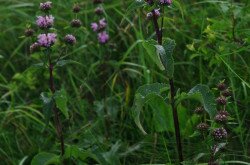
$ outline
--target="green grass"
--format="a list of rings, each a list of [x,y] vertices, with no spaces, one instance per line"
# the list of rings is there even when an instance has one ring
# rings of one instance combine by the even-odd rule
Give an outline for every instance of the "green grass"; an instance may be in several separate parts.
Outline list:
[[[139,9],[127,14],[127,9],[134,0],[106,0],[104,4],[106,18],[109,25],[108,29],[111,39],[109,44],[102,46],[97,43],[96,35],[90,29],[91,22],[97,21],[98,17],[93,14],[94,6],[91,1],[83,0],[80,4],[84,7],[78,17],[83,23],[83,28],[74,32],[77,36],[78,42],[76,46],[68,51],[63,58],[77,61],[63,67],[57,68],[55,74],[56,90],[64,88],[67,93],[70,118],[66,120],[62,115],[66,148],[74,146],[85,153],[83,155],[93,155],[107,164],[122,164],[126,165],[143,164],[174,164],[177,160],[174,135],[171,131],[155,132],[152,123],[152,106],[145,106],[141,118],[142,123],[149,134],[143,135],[135,123],[132,114],[132,109],[135,92],[142,85],[156,82],[167,83],[167,77],[151,60],[142,45],[142,40],[155,38],[154,30],[152,24],[146,20],[145,10]],[[164,36],[174,39],[177,45],[174,52],[175,66],[175,86],[182,92],[187,92],[197,84],[205,84],[213,89],[220,80],[224,79],[234,93],[227,107],[233,120],[228,126],[229,131],[228,145],[221,157],[225,164],[243,164],[250,161],[250,70],[250,36],[250,4],[248,0],[225,0],[221,1],[215,0],[175,0],[175,5],[166,9],[164,20]],[[29,54],[29,46],[35,39],[22,38],[27,25],[35,28],[35,16],[39,14],[38,10],[39,0],[0,0],[0,103],[0,164],[13,165],[20,163],[22,159],[26,159],[24,164],[29,164],[34,155],[42,151],[59,154],[59,143],[56,138],[55,129],[53,119],[47,127],[40,97],[40,93],[49,91],[48,80],[49,74],[46,70],[32,67],[32,65],[42,62],[39,54]],[[182,111],[180,118],[184,156],[185,160],[194,160],[199,154],[205,153],[198,163],[206,163],[209,156],[209,149],[201,137],[190,137],[194,132],[198,122],[192,112],[199,102],[189,101],[184,101],[178,111]],[[62,29],[57,32],[62,35],[73,30],[69,26],[69,21],[75,17],[71,11],[71,6],[78,1],[58,0],[53,0],[54,7],[52,11],[56,22],[55,28]],[[94,158],[87,158],[82,164],[95,164]],[[73,158],[68,164],[80,164],[80,159]],[[189,130],[185,131],[185,121],[189,122]]]

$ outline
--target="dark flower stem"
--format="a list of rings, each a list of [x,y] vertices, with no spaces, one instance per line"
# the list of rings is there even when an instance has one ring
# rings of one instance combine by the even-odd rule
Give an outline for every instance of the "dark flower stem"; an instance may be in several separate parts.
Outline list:
[[[59,140],[60,140],[61,150],[61,155],[63,156],[65,152],[64,145],[64,139],[62,129],[62,125],[60,121],[58,109],[54,106],[53,108],[54,116],[54,120],[56,128],[57,135]],[[49,68],[50,80],[49,78],[50,89],[53,94],[55,93],[54,77],[53,74],[54,66],[51,59],[51,55],[49,54],[48,53],[49,59]]]
[[[180,164],[182,162],[183,162],[182,146],[181,142],[180,131],[178,116],[177,109],[175,106],[175,91],[174,82],[173,78],[170,78],[169,81],[171,97],[170,99],[171,101],[171,105],[173,113],[174,124],[175,130],[175,134],[177,146],[178,153],[179,159]],[[158,44],[161,45],[162,45],[162,29],[159,29],[159,26],[157,21],[157,17],[155,13],[155,10],[152,10],[153,16],[153,22],[157,38]],[[163,21],[162,24],[163,26]]]

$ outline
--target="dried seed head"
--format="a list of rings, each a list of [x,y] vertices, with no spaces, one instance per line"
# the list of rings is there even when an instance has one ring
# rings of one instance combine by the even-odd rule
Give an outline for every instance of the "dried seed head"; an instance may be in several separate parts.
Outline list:
[[[217,84],[217,88],[221,91],[225,90],[227,88],[225,83],[223,82],[219,82],[221,83]]]
[[[198,131],[203,132],[208,131],[209,127],[209,125],[205,123],[201,123],[197,125],[197,130],[200,130]]]
[[[81,27],[82,24],[80,20],[78,19],[73,19],[71,22],[71,26],[77,28]]]
[[[198,107],[194,110],[194,114],[195,113],[199,115],[200,115],[204,113],[204,107]]]
[[[231,93],[229,89],[225,89],[225,90],[221,92],[222,95],[226,97],[232,96],[231,95]]]
[[[227,131],[222,127],[220,128],[213,129],[215,130],[212,132],[212,134],[215,140],[219,140],[217,141],[223,140],[227,138]]]
[[[32,29],[29,28],[25,30],[25,35],[26,37],[30,37],[33,36],[33,35],[35,31]]]
[[[77,4],[76,3],[73,7],[73,9],[72,9],[74,13],[79,13],[81,9],[79,5]]]
[[[217,104],[222,105],[226,105],[227,103],[227,99],[223,96],[221,96],[216,99]]]

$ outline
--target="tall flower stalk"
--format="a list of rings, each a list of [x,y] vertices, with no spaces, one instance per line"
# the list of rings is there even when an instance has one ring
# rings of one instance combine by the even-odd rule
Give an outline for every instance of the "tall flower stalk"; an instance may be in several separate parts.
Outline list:
[[[175,105],[175,93],[174,78],[169,78],[170,94],[170,100],[173,113],[173,117],[175,130],[175,135],[177,146],[178,155],[179,159],[179,162],[181,162],[184,160],[183,157],[182,144],[181,142],[180,129],[177,109]],[[161,20],[161,28],[158,23],[158,19],[160,16],[160,9],[154,9],[149,13],[148,12],[147,17],[152,20],[154,26],[155,34],[156,32],[157,41],[159,45],[162,45],[163,41],[163,23],[164,19]],[[167,6],[172,4],[172,0],[160,0],[159,2],[162,7],[163,11],[164,10],[164,6]],[[150,5],[154,5],[154,1],[153,0],[149,0],[146,2]]]
[[[58,44],[54,47],[61,46],[62,48],[63,49],[58,49],[60,52],[60,56],[56,58],[53,58],[54,46],[57,42],[58,38],[56,32],[55,34],[51,28],[53,27],[54,23],[54,18],[50,13],[50,11],[52,7],[52,2],[49,1],[42,3],[40,3],[40,9],[43,13],[43,15],[37,16],[36,25],[41,29],[42,33],[37,36],[37,41],[33,43],[30,47],[30,49],[31,53],[39,51],[42,51],[44,55],[44,66],[46,66],[49,72],[49,88],[52,95],[51,99],[50,97],[52,108],[51,105],[49,110],[53,111],[54,116],[54,120],[56,131],[57,136],[60,142],[60,151],[62,156],[64,155],[65,151],[64,139],[63,132],[63,127],[62,123],[60,119],[60,109],[67,118],[68,116],[67,112],[65,112],[65,109],[60,106],[57,105],[56,99],[56,95],[58,94],[55,86],[54,77],[54,69],[57,63],[58,62],[59,62],[65,47],[74,45],[76,43],[76,39],[74,35],[70,34],[65,35],[64,38],[64,44]],[[81,26],[81,21],[78,19],[73,19],[71,22],[71,26],[75,28],[77,28]],[[78,7],[74,6],[73,12],[78,13],[81,9],[77,6]],[[30,34],[30,30],[26,32],[26,34]]]

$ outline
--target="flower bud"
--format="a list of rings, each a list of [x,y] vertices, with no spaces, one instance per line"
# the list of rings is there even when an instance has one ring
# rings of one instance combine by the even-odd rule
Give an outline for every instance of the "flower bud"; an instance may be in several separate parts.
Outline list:
[[[227,103],[227,99],[223,96],[221,96],[216,99],[217,104],[222,105],[226,105]]]
[[[172,4],[172,0],[160,0],[160,2],[159,0],[160,4],[165,5],[171,5]]]
[[[41,3],[40,4],[40,10],[45,11],[47,11],[51,9],[52,7],[52,2],[48,1],[47,2]]]
[[[153,5],[154,4],[154,0],[145,0],[149,5]]]
[[[104,11],[103,12],[103,8],[99,7],[98,6],[95,10],[95,14],[100,15],[102,15]]]
[[[225,90],[221,92],[222,95],[226,97],[232,96],[231,95],[231,93],[229,89],[225,89]]]
[[[71,26],[77,28],[81,27],[82,24],[80,20],[78,19],[73,19],[71,22]]]
[[[219,111],[216,115],[214,119],[215,121],[216,122],[222,124],[228,123],[227,122],[228,116],[229,116],[228,112],[224,111]]]
[[[197,129],[198,131],[203,132],[208,131],[209,127],[209,125],[205,123],[201,123],[197,125]]]
[[[40,44],[39,44],[37,42],[33,43],[30,47],[30,52],[32,53],[36,52],[40,50]]]
[[[220,128],[213,129],[215,130],[212,132],[212,134],[214,138],[214,139],[218,141],[223,140],[227,138],[227,131],[222,127]]]
[[[25,35],[26,37],[30,37],[33,36],[33,35],[35,31],[32,29],[29,28],[25,30]]]
[[[67,34],[64,38],[65,43],[69,44],[70,45],[74,45],[76,43],[76,39],[75,36],[71,35],[72,34]]]
[[[219,82],[221,83],[217,84],[217,88],[221,91],[225,90],[227,88],[224,82]]]
[[[194,110],[194,114],[195,113],[199,115],[200,115],[204,113],[204,107],[198,107]]]
[[[74,13],[79,13],[81,9],[79,5],[75,4],[73,7],[73,9],[72,9]]]

